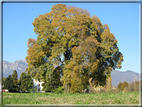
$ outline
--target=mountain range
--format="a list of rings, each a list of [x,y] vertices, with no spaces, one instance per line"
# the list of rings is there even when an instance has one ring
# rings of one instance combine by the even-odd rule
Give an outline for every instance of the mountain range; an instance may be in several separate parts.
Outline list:
[[[22,72],[25,72],[25,69],[28,67],[26,61],[22,60],[18,60],[14,62],[9,62],[4,60],[3,63],[3,77],[8,77],[8,75],[12,75],[13,71],[16,70],[18,75],[18,79],[19,79]],[[0,61],[0,63],[1,63],[1,62]]]
[[[116,87],[119,83],[120,82],[128,81],[126,82],[131,83],[135,81],[135,80],[139,81],[140,80],[139,73],[133,72],[135,71],[128,70],[124,72],[115,70],[114,69],[111,73],[112,81],[112,86],[115,86]]]
[[[140,80],[139,75],[140,74],[130,70],[128,70],[124,72],[116,70],[114,70],[111,72],[112,82],[112,86],[116,86],[115,87],[117,86],[119,82],[127,81],[128,83],[132,83],[133,81],[138,80],[138,81]],[[3,77],[8,77],[8,75],[12,75],[13,71],[16,70],[18,75],[18,79],[19,79],[22,72],[25,72],[25,69],[28,67],[26,61],[22,60],[18,60],[14,62],[9,62],[4,60],[3,63]]]

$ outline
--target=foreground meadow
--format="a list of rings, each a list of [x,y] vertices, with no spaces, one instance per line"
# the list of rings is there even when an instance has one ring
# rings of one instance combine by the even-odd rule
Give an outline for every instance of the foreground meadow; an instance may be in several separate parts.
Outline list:
[[[139,92],[129,92],[127,93],[102,93],[88,94],[90,93],[84,94],[57,94],[51,93],[53,94],[47,93],[3,93],[3,104],[139,104]]]

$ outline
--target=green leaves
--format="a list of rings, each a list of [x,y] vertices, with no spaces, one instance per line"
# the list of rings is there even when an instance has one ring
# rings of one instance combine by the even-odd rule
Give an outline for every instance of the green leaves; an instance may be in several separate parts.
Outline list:
[[[60,83],[60,80],[59,73],[54,71],[54,72],[49,73],[48,71],[46,74],[46,80],[43,82],[46,82],[42,84],[43,88],[43,91],[47,91],[48,92],[49,91],[54,92],[52,91],[59,87]]]
[[[20,91],[25,92],[25,91],[29,91],[33,86],[33,81],[30,75],[29,75],[24,72],[22,72],[20,77],[19,84]]]

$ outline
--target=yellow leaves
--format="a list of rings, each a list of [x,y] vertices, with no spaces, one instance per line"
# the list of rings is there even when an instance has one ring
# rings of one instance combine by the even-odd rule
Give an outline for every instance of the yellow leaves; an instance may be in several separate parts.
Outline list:
[[[64,82],[72,83],[71,82],[72,74],[72,70],[69,70],[65,69],[64,72],[64,79],[63,77]]]
[[[88,10],[73,6],[67,6],[68,9],[70,9],[70,11],[72,11],[72,12],[76,12],[76,14],[84,14],[90,17],[90,13],[88,12]],[[75,10],[77,10],[75,11]],[[75,13],[74,14],[75,14]]]
[[[28,41],[28,45],[27,43],[28,48],[32,48],[36,42],[36,39],[29,38]]]
[[[86,40],[86,44],[95,45],[97,47],[100,43],[93,37],[88,37]]]
[[[102,25],[104,26],[104,29],[109,29],[108,25],[106,24]]]
[[[75,75],[74,75],[71,80],[71,89],[72,93],[78,93],[82,92],[83,88],[83,86],[81,82],[81,79]]]
[[[52,58],[50,59],[53,59],[57,57],[55,56],[60,56],[61,54],[65,52],[64,46],[59,43],[55,44],[54,45],[52,48]]]
[[[75,66],[74,68],[73,66],[73,72],[77,72],[75,73],[79,72],[79,66]]]
[[[96,71],[98,69],[98,65],[99,63],[94,62],[91,67],[92,69],[92,71],[90,72]]]
[[[67,69],[72,70],[73,65],[70,63],[71,64],[65,65],[66,70]]]
[[[58,10],[59,9],[65,9],[66,8],[66,4],[56,4],[58,5],[53,5],[51,9],[52,11],[56,9]]]
[[[98,26],[101,25],[101,21],[100,20],[98,17],[99,16],[94,15],[93,14],[92,19]]]
[[[121,68],[122,66],[119,64],[117,64],[117,68]]]
[[[101,40],[105,41],[110,42],[114,41],[115,39],[114,35],[108,30],[110,29],[105,29],[101,36]]]

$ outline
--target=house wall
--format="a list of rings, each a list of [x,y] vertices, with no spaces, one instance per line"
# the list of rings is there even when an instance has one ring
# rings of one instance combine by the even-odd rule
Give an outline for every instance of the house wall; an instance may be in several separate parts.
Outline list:
[[[43,86],[42,88],[42,83],[45,83],[41,81],[40,83],[38,80],[33,79],[33,88],[36,88],[37,90],[37,92],[45,92],[43,91],[42,90]]]

